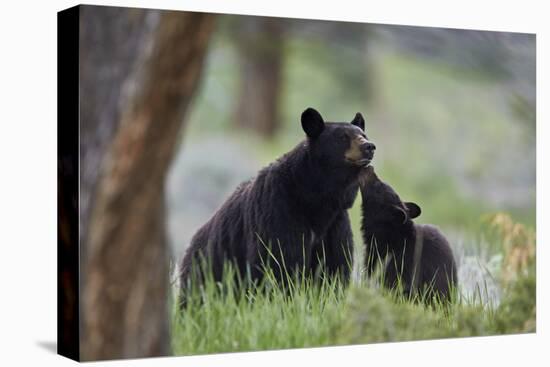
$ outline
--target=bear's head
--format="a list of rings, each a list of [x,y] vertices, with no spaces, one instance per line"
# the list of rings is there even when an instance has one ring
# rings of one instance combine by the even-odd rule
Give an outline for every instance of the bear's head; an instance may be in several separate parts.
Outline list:
[[[418,217],[421,213],[421,209],[416,203],[410,202],[403,202],[393,188],[379,179],[374,170],[374,166],[369,166],[361,170],[359,178],[359,183],[363,205],[363,219],[385,228],[398,228],[406,225],[412,223],[412,219]]]
[[[367,137],[364,130],[365,122],[361,114],[357,113],[354,119],[349,123],[343,123],[325,122],[319,112],[312,108],[308,108],[301,114],[301,121],[302,127],[307,136],[308,147],[314,159],[326,167],[333,168],[352,168],[356,169],[367,166],[373,158],[376,147]]]

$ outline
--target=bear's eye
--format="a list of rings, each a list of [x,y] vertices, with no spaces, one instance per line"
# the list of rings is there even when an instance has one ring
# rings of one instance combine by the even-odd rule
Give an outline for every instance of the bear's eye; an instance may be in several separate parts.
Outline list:
[[[343,134],[339,136],[338,139],[339,141],[343,143],[347,142],[348,138],[347,135]]]

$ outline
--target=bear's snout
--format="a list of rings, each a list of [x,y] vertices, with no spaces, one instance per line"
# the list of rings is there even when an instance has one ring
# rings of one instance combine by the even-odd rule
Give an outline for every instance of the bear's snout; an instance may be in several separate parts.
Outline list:
[[[373,142],[364,140],[366,141],[362,144],[361,143],[360,149],[363,154],[366,158],[371,159],[373,158],[374,152],[376,150],[376,146]]]
[[[376,146],[373,142],[369,141],[367,141],[361,145],[361,148],[366,151],[372,151],[376,150]]]

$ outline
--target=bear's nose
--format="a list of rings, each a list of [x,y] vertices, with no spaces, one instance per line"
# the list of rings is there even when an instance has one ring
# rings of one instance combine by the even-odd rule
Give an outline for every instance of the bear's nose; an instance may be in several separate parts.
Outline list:
[[[368,151],[372,151],[376,150],[376,145],[372,142],[368,141],[363,144],[363,148]]]

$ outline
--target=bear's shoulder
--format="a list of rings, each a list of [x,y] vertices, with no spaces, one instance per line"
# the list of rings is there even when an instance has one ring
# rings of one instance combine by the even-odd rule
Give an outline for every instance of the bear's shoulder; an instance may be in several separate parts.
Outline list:
[[[426,238],[430,239],[445,238],[444,234],[443,233],[440,229],[440,228],[435,225],[431,224],[415,224],[415,227],[416,231],[421,231],[423,236]]]

